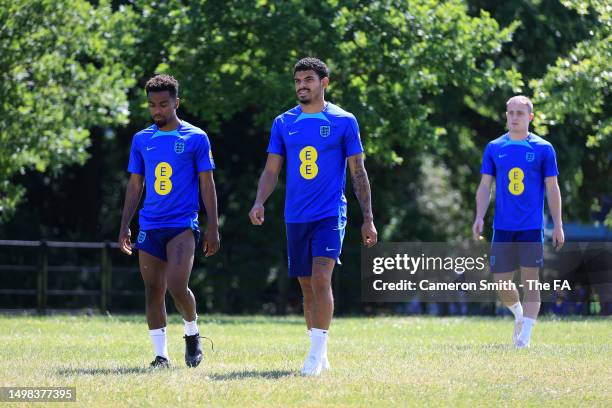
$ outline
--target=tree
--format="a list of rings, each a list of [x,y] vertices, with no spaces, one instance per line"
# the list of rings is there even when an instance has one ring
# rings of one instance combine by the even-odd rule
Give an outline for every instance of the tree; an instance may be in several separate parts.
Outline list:
[[[2,24],[0,43],[24,46],[25,57],[14,51],[0,56],[2,71],[15,78],[26,58],[39,63],[26,79],[0,82],[3,113],[16,106],[33,106],[27,119],[28,150],[19,166],[12,166],[17,146],[4,146],[8,134],[3,127],[0,160],[4,182],[3,198],[16,182],[28,187],[29,206],[22,206],[13,221],[0,226],[0,235],[82,240],[115,239],[120,218],[129,147],[133,133],[151,124],[143,89],[145,81],[155,72],[172,73],[181,83],[179,116],[209,132],[215,157],[223,252],[201,265],[206,275],[194,273],[196,288],[211,295],[209,303],[214,310],[259,310],[264,296],[274,296],[274,281],[283,274],[283,184],[266,205],[269,214],[262,229],[250,228],[246,215],[254,197],[258,175],[264,164],[270,125],[275,116],[295,105],[291,68],[300,56],[318,55],[331,66],[331,84],[327,98],[358,116],[373,190],[375,217],[383,240],[441,241],[468,237],[484,144],[504,131],[503,102],[513,93],[523,92],[536,99],[537,132],[550,134],[557,149],[568,217],[588,219],[594,198],[608,195],[609,123],[605,113],[609,112],[609,50],[604,44],[603,13],[593,0],[587,14],[579,14],[579,1],[570,9],[554,0],[493,2],[450,0],[353,0],[339,1],[269,0],[245,1],[198,0],[188,1],[114,0],[114,13],[104,1],[96,8],[80,0],[69,14],[66,0],[56,3],[0,0]],[[340,285],[345,310],[358,304],[359,280],[344,277],[358,270],[359,210],[356,201],[349,198],[349,220]],[[53,146],[37,132],[61,121],[65,125],[51,128],[63,145]],[[33,170],[38,154],[46,170],[63,169],[61,180]],[[87,206],[69,204],[73,197],[86,194],[92,197]],[[2,114],[2,120],[15,131],[19,119]],[[39,104],[53,94],[52,108]],[[576,172],[582,183],[567,182]],[[26,44],[44,41],[43,45],[29,49]],[[35,72],[41,79],[28,89]],[[565,100],[578,89],[576,102]],[[7,34],[20,32],[16,40]],[[34,220],[24,227],[22,219]],[[91,182],[100,175],[99,186]]]
[[[593,213],[599,213],[601,220],[607,217],[606,222],[612,228],[612,199],[610,185],[612,170],[610,163],[612,148],[612,127],[610,89],[612,74],[612,21],[610,17],[610,3],[605,1],[588,1],[564,0],[563,4],[570,9],[575,10],[581,15],[594,15],[598,23],[590,33],[590,37],[579,43],[565,55],[559,56],[543,77],[529,82],[534,91],[534,100],[540,111],[534,122],[537,130],[544,135],[553,134],[564,154],[565,180],[565,190],[570,193],[565,206],[570,215],[584,219],[590,219]]]
[[[441,3],[432,0],[406,1],[255,1],[251,2],[207,0],[154,3],[143,0],[134,2],[137,45],[126,59],[140,70],[139,85],[156,71],[174,75],[181,83],[181,116],[209,132],[218,169],[215,173],[218,189],[224,250],[221,256],[206,263],[208,292],[227,298],[227,287],[238,287],[245,309],[253,310],[261,299],[262,288],[282,272],[283,195],[282,186],[267,204],[266,224],[259,230],[249,227],[246,215],[252,203],[258,175],[263,166],[270,125],[274,117],[296,104],[292,81],[292,66],[301,56],[314,55],[326,61],[331,69],[331,85],[327,98],[355,114],[359,121],[368,159],[367,165],[374,188],[375,214],[385,239],[445,240],[448,234],[434,215],[423,213],[422,208],[430,204],[417,199],[428,187],[421,176],[422,166],[431,163],[427,156],[442,150],[472,157],[475,144],[470,140],[459,146],[454,128],[469,129],[470,121],[453,104],[470,95],[474,101],[491,89],[516,87],[521,78],[515,71],[496,68],[492,58],[511,37],[514,26],[502,28],[486,12],[474,17],[468,16],[466,4],[458,0]],[[144,93],[139,89],[132,94],[133,123],[148,124]],[[358,248],[358,228],[349,228],[345,253]],[[361,222],[356,201],[349,198],[349,221],[354,225]],[[358,271],[357,256],[346,256],[345,271]],[[354,294],[357,287],[343,280],[345,292]],[[350,296],[343,305],[358,304],[358,297]],[[274,254],[256,256],[263,249],[275,248]],[[117,138],[128,141],[131,135],[120,131]]]
[[[0,219],[6,220],[13,212],[25,193],[23,187],[15,183],[15,176],[31,169],[58,174],[64,166],[74,163],[84,163],[88,156],[86,149],[90,145],[89,129],[95,126],[103,127],[128,122],[126,91],[134,84],[130,71],[120,59],[120,49],[131,45],[134,41],[126,25],[132,13],[113,13],[108,2],[103,1],[96,7],[83,0],[70,1],[66,0],[0,0],[0,70],[2,77],[0,85]]]
[[[234,145],[265,145],[270,124],[275,116],[295,103],[291,82],[291,68],[298,58],[307,55],[318,55],[330,65],[332,76],[329,98],[356,115],[360,123],[378,202],[376,207],[384,223],[389,223],[392,216],[403,218],[395,221],[397,238],[413,237],[417,231],[424,233],[428,228],[413,230],[416,207],[412,207],[418,192],[423,153],[441,149],[473,156],[473,142],[458,146],[454,128],[469,128],[469,121],[451,104],[469,97],[474,100],[493,89],[517,87],[521,78],[515,71],[498,69],[491,59],[511,37],[514,26],[502,28],[485,11],[477,17],[469,17],[465,3],[457,0],[443,2],[424,0],[414,2],[357,0],[340,2],[331,0],[322,2],[282,1],[234,2],[200,0],[187,3],[176,1],[153,7],[146,1],[137,2],[137,15],[143,15],[158,28],[154,31],[143,32],[142,45],[154,44],[159,53],[157,71],[171,73],[181,80],[183,105],[190,114],[204,120],[214,135],[221,124],[246,113],[253,121],[243,133],[232,135]],[[239,179],[223,177],[220,183],[254,185],[253,175],[261,167],[263,150],[258,153],[251,149],[247,156],[239,158],[242,174]],[[250,197],[243,189],[231,188],[227,200],[244,211]],[[230,151],[220,151],[218,157],[235,154]]]
[[[609,158],[610,146],[606,139],[610,108],[609,94],[610,72],[610,14],[608,2],[598,1],[551,0],[491,2],[479,0],[469,0],[471,13],[476,13],[485,8],[503,26],[519,23],[512,42],[506,43],[499,55],[495,57],[496,65],[515,68],[522,76],[522,83],[513,91],[533,97],[535,116],[533,130],[553,143],[557,152],[560,173],[559,178],[564,204],[564,219],[584,222],[601,221],[612,207],[609,184],[610,175]],[[480,150],[489,140],[504,132],[503,106],[511,94],[496,92],[486,95],[483,106],[474,106],[480,117],[474,124]],[[474,191],[464,191],[464,198],[470,198]]]

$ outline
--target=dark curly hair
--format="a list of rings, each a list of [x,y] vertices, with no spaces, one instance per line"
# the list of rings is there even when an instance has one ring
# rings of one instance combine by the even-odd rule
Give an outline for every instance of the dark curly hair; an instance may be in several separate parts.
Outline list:
[[[306,57],[299,60],[294,66],[293,70],[293,74],[299,71],[306,71],[311,70],[317,73],[320,79],[327,77],[329,77],[329,69],[325,63],[317,58],[311,57]]]
[[[172,98],[177,98],[179,91],[179,85],[177,80],[173,77],[169,75],[163,74],[157,74],[148,80],[145,86],[145,88],[147,95],[151,92],[159,92],[168,91]]]

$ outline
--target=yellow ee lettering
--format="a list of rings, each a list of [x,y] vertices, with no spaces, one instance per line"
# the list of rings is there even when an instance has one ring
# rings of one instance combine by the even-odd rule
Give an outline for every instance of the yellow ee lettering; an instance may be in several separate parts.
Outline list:
[[[299,156],[301,162],[300,169],[300,173],[303,178],[308,180],[312,179],[316,177],[318,173],[318,167],[316,161],[318,157],[318,153],[316,149],[312,146],[306,146],[300,151]]]
[[[508,175],[510,182],[508,186],[509,192],[514,195],[521,195],[524,191],[525,186],[523,182],[524,178],[524,173],[522,169],[518,167],[514,167],[509,171]]]
[[[166,195],[170,193],[173,187],[170,178],[173,172],[172,168],[170,164],[166,162],[160,162],[155,169],[155,179],[154,188],[157,194],[162,195]]]

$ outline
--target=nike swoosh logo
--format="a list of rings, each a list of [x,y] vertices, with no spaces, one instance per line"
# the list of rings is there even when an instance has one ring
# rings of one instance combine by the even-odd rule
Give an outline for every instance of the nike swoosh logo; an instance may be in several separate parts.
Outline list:
[[[326,251],[333,251],[336,249],[333,248],[329,249],[331,248],[326,247]]]
[[[501,154],[497,157],[502,158],[507,156],[507,154]]]
[[[290,130],[289,135],[292,135],[298,133],[298,131],[295,131],[291,132]]]
[[[156,148],[155,146],[153,147],[149,147],[145,148],[148,150],[146,151],[149,151]]]

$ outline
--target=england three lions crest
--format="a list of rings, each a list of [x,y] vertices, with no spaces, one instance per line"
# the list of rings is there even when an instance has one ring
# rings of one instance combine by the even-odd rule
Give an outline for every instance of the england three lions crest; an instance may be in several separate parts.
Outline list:
[[[184,141],[181,140],[177,140],[174,145],[174,149],[175,153],[179,154],[183,153],[185,149],[185,145]]]
[[[326,125],[327,126],[320,126],[320,136],[323,137],[327,137],[329,136],[331,131],[330,126]]]

